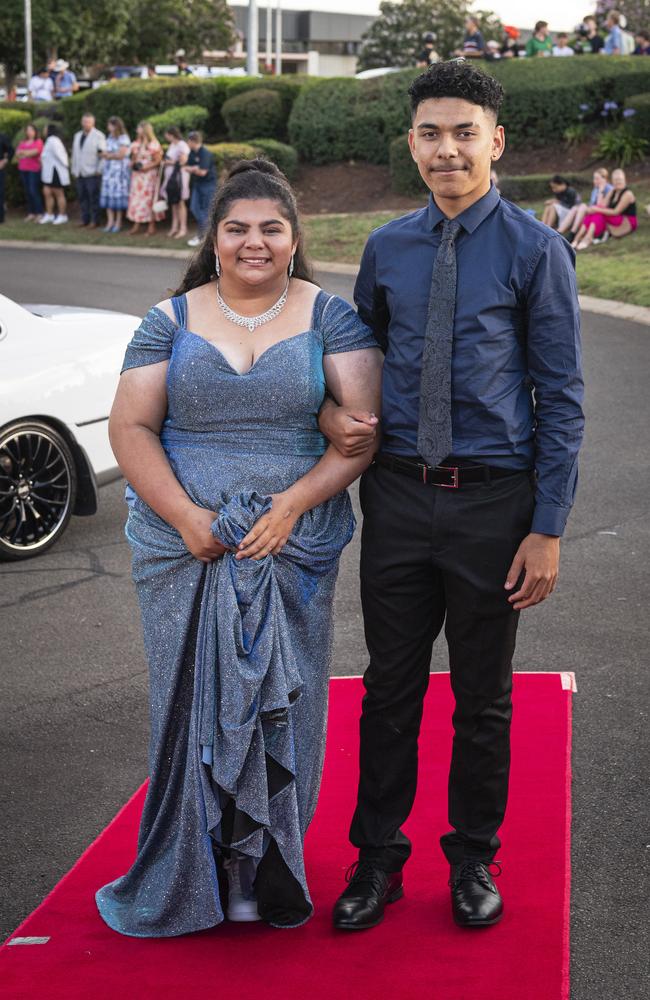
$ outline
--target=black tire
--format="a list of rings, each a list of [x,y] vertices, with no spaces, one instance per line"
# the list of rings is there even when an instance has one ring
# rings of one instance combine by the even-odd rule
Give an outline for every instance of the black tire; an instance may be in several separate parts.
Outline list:
[[[75,505],[77,490],[77,476],[75,464],[69,445],[60,433],[48,424],[39,421],[25,420],[11,423],[0,430],[0,560],[23,560],[39,555],[54,545],[66,529]]]

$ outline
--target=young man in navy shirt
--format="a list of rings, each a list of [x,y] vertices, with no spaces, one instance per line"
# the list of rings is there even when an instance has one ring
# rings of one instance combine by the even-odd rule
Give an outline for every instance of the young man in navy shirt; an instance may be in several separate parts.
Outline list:
[[[361,597],[370,663],[364,678],[358,801],[349,836],[360,855],[350,882],[334,908],[334,924],[341,930],[370,928],[382,920],[386,903],[401,898],[403,868],[412,848],[401,828],[410,812],[416,791],[418,736],[433,644],[444,624],[455,704],[448,805],[450,828],[440,842],[449,863],[452,913],[462,927],[482,927],[498,922],[504,906],[492,876],[507,799],[510,747],[512,664],[519,613],[545,600],[556,587],[561,538],[574,497],[583,427],[579,316],[573,253],[561,236],[500,197],[490,181],[491,168],[504,152],[505,135],[498,118],[503,92],[500,84],[462,59],[431,67],[409,87],[412,111],[410,150],[430,193],[428,206],[373,231],[365,248],[354,294],[359,312],[384,350],[380,451],[359,486],[362,509]],[[331,401],[321,411],[321,430],[346,455],[374,446],[376,417],[347,410]]]

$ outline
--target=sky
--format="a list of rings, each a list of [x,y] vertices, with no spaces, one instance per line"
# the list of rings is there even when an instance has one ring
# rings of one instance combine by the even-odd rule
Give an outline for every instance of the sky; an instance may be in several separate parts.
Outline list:
[[[548,21],[552,30],[572,30],[587,13],[593,12],[596,4],[593,0],[518,0],[482,0],[474,5],[479,9],[492,9],[499,15],[503,23],[531,29],[536,21],[542,19]],[[308,9],[337,11],[360,14],[377,14],[379,7],[379,0],[304,0],[282,0],[282,6],[286,9]],[[258,6],[263,9],[266,5],[266,0],[258,0]],[[271,0],[273,8],[276,0]]]

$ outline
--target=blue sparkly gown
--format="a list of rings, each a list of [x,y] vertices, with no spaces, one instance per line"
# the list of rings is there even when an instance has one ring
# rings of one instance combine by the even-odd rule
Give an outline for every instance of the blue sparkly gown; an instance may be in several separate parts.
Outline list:
[[[173,936],[212,927],[225,919],[218,886],[223,851],[234,850],[257,865],[255,887],[260,916],[273,926],[297,927],[313,913],[303,862],[303,839],[316,807],[324,753],[333,599],[340,553],[353,534],[354,520],[347,490],[301,515],[282,553],[259,560],[236,560],[230,553],[206,566],[188,552],[180,535],[130,489],[126,534],[133,551],[133,575],[139,598],[150,677],[151,739],[149,757],[150,781],[141,821],[136,858],[129,872],[96,892],[98,911],[109,926],[120,933],[142,937]],[[269,495],[286,489],[311,469],[326,449],[316,421],[325,391],[323,354],[376,347],[374,339],[347,302],[319,291],[309,330],[268,347],[245,375],[237,372],[215,346],[186,328],[186,296],[173,299],[176,323],[158,308],[150,309],[127,349],[123,370],[167,360],[168,411],[159,437],[174,473],[194,502],[216,512],[212,532],[228,546],[235,546],[270,505]]]

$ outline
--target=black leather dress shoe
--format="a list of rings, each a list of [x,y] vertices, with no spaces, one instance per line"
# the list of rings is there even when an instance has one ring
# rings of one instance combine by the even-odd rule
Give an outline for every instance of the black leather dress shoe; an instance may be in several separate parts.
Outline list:
[[[388,873],[376,867],[369,862],[358,861],[351,866],[346,875],[349,884],[335,904],[333,915],[334,925],[337,929],[350,930],[358,930],[369,929],[379,924],[383,919],[386,904],[394,902],[403,897],[403,879],[402,872]]]
[[[483,862],[475,860],[468,860],[460,864],[451,865],[449,884],[451,888],[452,909],[455,922],[462,927],[483,927],[493,925],[501,919],[503,912],[503,902],[489,871],[490,865],[495,865],[498,870],[495,875],[500,875],[501,866],[495,862]]]

